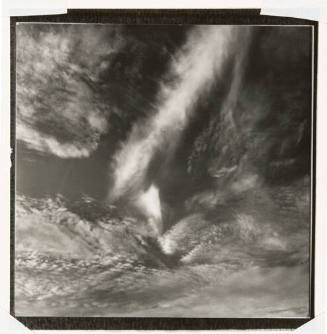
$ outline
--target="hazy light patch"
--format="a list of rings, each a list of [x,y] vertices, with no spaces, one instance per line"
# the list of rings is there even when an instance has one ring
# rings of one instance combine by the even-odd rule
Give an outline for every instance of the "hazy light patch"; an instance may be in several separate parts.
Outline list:
[[[168,255],[175,254],[184,254],[194,248],[200,241],[200,236],[203,230],[205,230],[209,223],[205,219],[202,214],[194,214],[185,217],[176,223],[171,229],[166,232],[159,238],[159,242],[163,252]]]
[[[236,192],[237,193],[243,192],[253,188],[257,185],[258,177],[259,176],[255,174],[252,174],[248,175],[243,176],[243,178],[232,183],[231,186],[232,191]]]
[[[161,224],[162,222],[161,207],[159,193],[158,189],[155,185],[151,185],[149,189],[140,196],[136,202],[136,204],[143,212],[148,218],[151,225],[154,229],[157,234],[159,234],[162,232],[162,228]]]
[[[61,143],[54,137],[39,133],[32,128],[25,124],[18,123],[16,127],[18,135],[19,133],[18,139],[24,142],[26,146],[32,149],[36,150],[40,152],[45,152],[53,154],[61,158],[81,158],[88,157],[93,150],[95,150],[98,144],[97,141],[98,137],[99,136],[95,135],[92,141],[91,138],[87,146],[80,143],[76,142]]]

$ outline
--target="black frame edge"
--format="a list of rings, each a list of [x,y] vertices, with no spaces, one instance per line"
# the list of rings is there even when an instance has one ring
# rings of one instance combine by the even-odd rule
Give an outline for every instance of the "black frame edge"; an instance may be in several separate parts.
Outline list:
[[[15,184],[16,186],[15,177],[15,165],[16,143],[16,96],[15,92],[16,82],[16,37],[15,39],[16,31],[16,22],[11,17],[10,24],[10,110],[10,142],[11,154],[10,159],[11,163],[10,172],[10,313],[13,317],[15,314],[15,288],[14,284],[15,278],[15,264],[14,266],[15,258]]]
[[[283,319],[277,318],[273,319],[263,318],[177,318],[110,318],[94,317],[90,318],[74,317],[69,317],[65,318],[61,317],[17,317],[16,319],[21,322],[30,329],[35,330],[47,329],[66,330],[103,330],[107,329],[114,330],[207,330],[230,329],[292,329],[297,328],[311,319]]]

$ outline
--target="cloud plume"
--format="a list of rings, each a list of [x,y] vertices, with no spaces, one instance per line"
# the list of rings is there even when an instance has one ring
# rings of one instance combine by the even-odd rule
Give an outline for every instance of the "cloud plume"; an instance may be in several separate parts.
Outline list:
[[[235,27],[197,27],[191,31],[185,44],[174,57],[169,71],[173,81],[164,80],[159,93],[156,112],[150,117],[135,124],[129,136],[113,159],[113,169],[114,183],[113,188],[109,190],[109,200],[115,199],[129,192],[136,193],[143,187],[147,172],[152,159],[160,150],[164,152],[166,159],[171,155],[195,107],[197,100],[210,90],[211,85],[221,72],[227,57],[233,47]]]

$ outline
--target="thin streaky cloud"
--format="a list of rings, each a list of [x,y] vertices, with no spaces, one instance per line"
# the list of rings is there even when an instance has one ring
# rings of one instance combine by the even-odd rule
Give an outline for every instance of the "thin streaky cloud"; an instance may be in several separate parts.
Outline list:
[[[181,134],[188,122],[197,101],[205,92],[210,90],[211,85],[222,70],[226,60],[233,47],[233,27],[213,27],[204,29],[200,27],[191,31],[185,44],[174,58],[171,64],[170,72],[175,79],[172,84],[162,84],[158,99],[157,112],[147,120],[135,124],[128,138],[123,144],[114,158],[114,186],[109,191],[109,199],[116,199],[135,188],[137,192],[142,185],[152,158],[158,150],[164,148],[168,157],[174,150]]]

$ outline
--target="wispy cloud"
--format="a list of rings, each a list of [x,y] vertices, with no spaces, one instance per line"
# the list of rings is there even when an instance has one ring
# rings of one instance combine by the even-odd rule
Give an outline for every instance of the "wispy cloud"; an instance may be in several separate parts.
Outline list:
[[[170,68],[170,76],[174,78],[173,82],[163,82],[159,93],[156,111],[151,117],[135,124],[128,138],[123,144],[114,158],[113,167],[114,184],[112,189],[109,189],[109,199],[116,199],[128,192],[138,192],[144,184],[148,168],[154,156],[159,150],[164,152],[166,158],[169,159],[192,113],[199,98],[209,91],[212,83],[221,73],[227,57],[230,53],[237,34],[234,27],[197,27],[190,32],[186,42],[175,56]]]
[[[213,178],[219,189],[225,188],[233,182],[232,188],[237,192],[261,181],[271,183],[269,184],[288,182],[302,176],[309,171],[310,128],[308,119],[310,112],[309,98],[310,94],[310,60],[308,52],[310,37],[306,28],[295,28],[275,27],[271,29],[250,27],[251,42],[248,46],[245,39],[235,49],[234,55],[238,55],[231,75],[233,79],[228,93],[221,103],[211,94],[212,101],[220,106],[219,110],[211,117],[208,125],[194,141],[193,149],[188,160],[189,172],[195,176],[204,170]],[[265,38],[259,37],[262,32]]]

